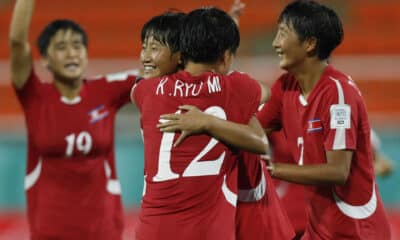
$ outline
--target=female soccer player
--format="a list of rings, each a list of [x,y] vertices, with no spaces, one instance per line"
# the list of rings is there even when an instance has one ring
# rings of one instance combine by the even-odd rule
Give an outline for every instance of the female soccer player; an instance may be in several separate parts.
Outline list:
[[[273,46],[278,54],[280,67],[286,71],[273,86],[271,99],[258,114],[258,118],[267,132],[274,129],[282,128],[292,155],[298,164],[273,163],[269,168],[273,177],[306,185],[310,196],[308,210],[308,222],[303,239],[390,239],[390,232],[383,206],[375,181],[373,169],[373,159],[370,141],[370,128],[365,105],[359,90],[349,76],[339,71],[327,62],[332,51],[341,43],[343,36],[342,24],[336,13],[331,9],[313,1],[295,1],[287,6],[280,15],[277,35],[273,42]]]
[[[13,14],[10,32],[11,64],[12,82],[24,112],[28,131],[28,162],[25,183],[31,239],[121,239],[123,226],[121,201],[120,197],[121,189],[115,170],[114,147],[114,126],[115,114],[120,107],[129,102],[130,89],[136,80],[136,76],[116,75],[87,80],[83,76],[88,62],[87,51],[87,37],[85,31],[75,22],[68,20],[56,20],[47,25],[38,38],[38,47],[44,63],[53,76],[52,83],[42,83],[34,70],[31,49],[28,39],[28,33],[34,6],[34,0],[17,0]]]

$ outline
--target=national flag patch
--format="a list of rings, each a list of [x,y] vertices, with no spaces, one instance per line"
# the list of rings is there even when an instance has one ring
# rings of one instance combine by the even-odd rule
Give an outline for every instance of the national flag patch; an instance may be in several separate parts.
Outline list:
[[[321,131],[323,129],[322,127],[322,123],[320,119],[312,119],[308,121],[308,125],[307,132]]]
[[[90,118],[89,122],[92,123],[94,123],[105,118],[107,115],[108,117],[109,112],[105,107],[104,105],[101,105],[97,107],[89,112],[88,114]]]

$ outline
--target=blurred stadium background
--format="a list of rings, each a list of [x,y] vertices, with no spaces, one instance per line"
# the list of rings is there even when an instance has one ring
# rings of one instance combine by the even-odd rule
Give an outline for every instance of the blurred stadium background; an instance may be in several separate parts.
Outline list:
[[[366,101],[372,125],[382,139],[382,151],[394,161],[395,167],[394,174],[388,177],[377,179],[397,239],[400,239],[400,172],[396,167],[400,162],[400,96],[400,0],[332,0],[323,2],[336,9],[344,22],[345,34],[344,42],[335,52],[331,60],[338,68],[351,75],[361,90]],[[140,39],[140,29],[148,19],[169,9],[187,11],[201,6],[212,5],[228,10],[232,0],[188,0],[184,1],[170,0],[137,1],[129,0],[106,1],[102,0],[56,0],[41,0],[37,2],[30,33],[31,43],[35,43],[36,38],[43,27],[50,21],[56,18],[71,18],[80,23],[86,30],[89,36],[89,50],[90,62],[87,75],[110,73],[139,67],[138,59],[141,46]],[[0,234],[0,240],[13,239],[28,239],[27,225],[25,217],[25,198],[23,188],[26,158],[26,133],[22,112],[10,84],[9,69],[8,31],[14,0],[0,0]],[[271,45],[275,30],[277,16],[288,1],[274,0],[247,0],[246,8],[240,20],[240,29],[242,36],[241,45],[235,65],[236,69],[249,73],[261,81],[272,82],[280,73]],[[133,106],[126,106],[118,116],[116,130],[116,149],[118,169],[123,191],[123,200],[127,214],[126,239],[132,239],[135,218],[135,209],[139,206],[143,182],[143,151],[139,128],[139,119],[137,111]],[[34,49],[34,54],[38,71],[43,78],[50,79],[49,74],[40,66],[38,50]]]

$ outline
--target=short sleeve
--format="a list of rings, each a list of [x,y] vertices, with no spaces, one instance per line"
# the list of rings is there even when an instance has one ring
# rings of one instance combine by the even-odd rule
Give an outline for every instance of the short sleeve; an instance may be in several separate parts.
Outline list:
[[[112,100],[114,104],[118,108],[124,105],[129,102],[130,102],[131,98],[130,99],[131,90],[135,83],[139,78],[137,75],[133,75],[129,73],[125,72],[121,73],[110,74],[105,76],[105,80],[107,84],[107,93],[111,95]]]
[[[13,87],[15,91],[19,101],[23,107],[24,109],[29,108],[29,105],[34,101],[38,100],[40,96],[40,90],[42,85],[43,85],[38,78],[32,67],[32,69],[26,82],[21,89],[17,89],[13,83]]]
[[[324,132],[324,146],[326,151],[339,150],[355,150],[357,143],[357,133],[359,126],[359,105],[361,96],[346,83],[341,82],[338,80],[331,80],[335,82],[334,87],[329,91],[327,93],[321,106],[323,110],[322,114],[323,124],[325,129]]]
[[[143,90],[142,92],[143,86],[147,80],[145,81],[140,81],[135,83],[132,88],[131,93],[131,97],[132,101],[138,108],[141,113],[141,108],[143,101]]]
[[[282,109],[283,91],[282,85],[283,77],[282,77],[276,81],[273,85],[271,89],[271,97],[269,101],[265,103],[259,112],[258,111],[257,117],[260,123],[264,129],[274,128],[275,129],[280,129],[281,127],[281,113]]]

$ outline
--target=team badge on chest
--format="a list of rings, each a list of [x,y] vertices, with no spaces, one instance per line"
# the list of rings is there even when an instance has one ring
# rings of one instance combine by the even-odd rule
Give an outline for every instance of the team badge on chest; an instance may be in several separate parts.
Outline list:
[[[91,123],[95,123],[103,119],[109,115],[109,112],[104,105],[100,105],[94,109],[90,111],[89,112],[88,114],[90,118],[89,117],[89,122]]]
[[[322,129],[322,124],[320,119],[310,119],[312,120],[308,120],[308,124],[307,131],[308,133],[317,131],[321,131],[323,128]]]

